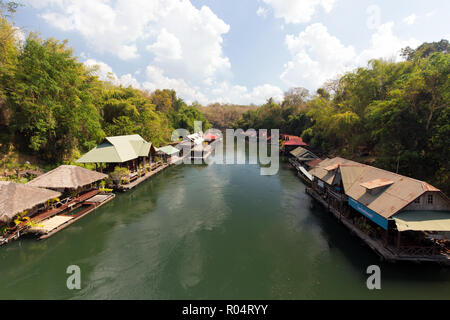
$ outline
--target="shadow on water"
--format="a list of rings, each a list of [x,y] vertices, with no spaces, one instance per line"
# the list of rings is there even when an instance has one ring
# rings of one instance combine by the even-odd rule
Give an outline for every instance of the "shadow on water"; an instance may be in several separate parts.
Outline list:
[[[158,181],[147,181],[138,188],[126,194],[119,194],[115,199],[49,239],[39,241],[30,237],[24,237],[0,249],[0,299],[67,299],[76,296],[77,292],[68,290],[66,284],[67,277],[66,270],[69,265],[80,265],[84,278],[89,278],[89,274],[95,267],[92,263],[92,258],[110,252],[114,249],[108,245],[108,240],[117,228],[122,229],[138,220],[144,215],[154,210],[158,197],[158,191],[164,188],[168,183],[166,179],[158,179]],[[173,177],[180,173],[175,170],[170,172],[164,172],[160,175]]]
[[[5,299],[332,299],[450,298],[450,270],[431,265],[393,264],[381,263],[375,254],[318,204],[311,209],[312,199],[304,193],[305,187],[286,162],[282,162],[277,176],[260,176],[260,165],[178,165],[165,170],[128,193],[118,195],[116,199],[46,241],[20,240],[0,249],[0,298]],[[374,264],[380,265],[382,274],[382,291],[369,291],[366,286],[367,267]],[[69,291],[66,286],[67,267],[74,264],[80,266],[82,271],[82,291]]]
[[[345,290],[340,291],[338,295],[323,293],[321,297],[327,299],[340,299],[344,298],[363,299],[450,299],[450,268],[431,263],[418,264],[407,262],[388,263],[381,260],[378,255],[374,252],[355,235],[354,235],[330,213],[317,202],[305,194],[310,204],[310,217],[301,222],[310,226],[319,226],[321,230],[321,235],[325,239],[330,250],[341,257],[341,259],[336,258],[334,262],[338,268],[345,264],[356,276],[360,284],[359,290],[352,292]],[[370,291],[366,288],[366,282],[369,275],[366,273],[367,267],[372,265],[379,265],[381,270],[382,290]],[[306,188],[301,181],[303,186],[302,191]],[[294,176],[294,170],[290,170]]]

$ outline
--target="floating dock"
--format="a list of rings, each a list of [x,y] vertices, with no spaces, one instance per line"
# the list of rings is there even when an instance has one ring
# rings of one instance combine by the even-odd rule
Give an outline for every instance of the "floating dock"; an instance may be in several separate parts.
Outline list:
[[[98,208],[109,202],[115,198],[115,194],[111,194],[105,195],[98,194],[83,202],[79,208],[78,207],[79,211],[75,210],[64,214],[59,214],[43,220],[42,219],[38,222],[38,226],[32,227],[27,230],[27,233],[30,233],[39,235],[39,240],[47,239],[62,230],[74,223]]]
[[[129,191],[158,173],[165,169],[169,166],[169,164],[165,163],[147,173],[143,176],[136,179],[128,184],[124,185],[119,185],[117,188],[118,191],[124,192]]]

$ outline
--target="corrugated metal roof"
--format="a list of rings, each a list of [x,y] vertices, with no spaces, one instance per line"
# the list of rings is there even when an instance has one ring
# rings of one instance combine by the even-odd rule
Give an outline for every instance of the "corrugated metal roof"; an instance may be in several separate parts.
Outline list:
[[[430,191],[429,184],[412,178],[407,177],[374,167],[357,163],[351,164],[347,163],[339,166],[338,174],[339,172],[344,188],[345,194],[385,218],[390,218],[423,194]],[[390,182],[379,187],[379,191],[374,190],[370,191],[365,186],[375,185],[377,181],[381,181]],[[431,189],[436,192],[441,192],[437,189],[433,187]],[[334,181],[327,180],[326,182],[331,184]],[[321,170],[319,173],[324,174]]]
[[[145,157],[149,155],[152,144],[143,140],[131,140],[130,143],[135,151],[136,154],[141,157]]]
[[[332,171],[336,170],[339,166],[339,164],[337,163],[332,165],[331,165],[324,168],[326,171]]]
[[[130,135],[126,136],[107,137],[104,142],[84,155],[79,160],[78,158],[77,163],[123,163],[135,159],[139,157],[148,156],[152,144],[146,141],[139,135]]]
[[[313,160],[306,163],[306,165],[312,168],[318,166],[323,160],[318,158],[318,159]]]
[[[361,186],[369,190],[372,190],[378,188],[387,186],[393,184],[394,182],[390,180],[384,179],[377,179],[367,182],[361,184]]]
[[[167,155],[171,155],[176,154],[180,152],[180,150],[172,146],[167,146],[157,149],[157,151],[161,152]]]
[[[317,157],[315,154],[308,150],[302,147],[299,147],[290,152],[291,155],[298,159],[303,161],[312,159],[316,159]]]
[[[329,184],[332,184],[334,178],[336,173],[336,171],[327,171],[325,168],[332,166],[336,164],[348,164],[359,165],[359,164],[350,160],[344,159],[345,158],[335,157],[337,158],[323,160],[318,166],[314,168],[309,171],[312,175]]]
[[[82,157],[75,162],[80,163],[121,163],[125,161],[121,158],[114,145],[107,141],[106,141],[82,156]]]
[[[285,141],[283,144],[286,146],[308,146],[308,144],[307,144],[301,140],[288,140],[290,141]]]

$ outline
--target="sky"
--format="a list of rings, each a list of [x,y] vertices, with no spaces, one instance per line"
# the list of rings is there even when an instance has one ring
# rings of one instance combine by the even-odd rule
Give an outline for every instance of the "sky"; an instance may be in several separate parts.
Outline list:
[[[261,104],[271,97],[281,102],[284,92],[293,87],[303,87],[313,92],[326,82],[360,66],[367,66],[369,59],[380,58],[400,61],[399,49],[409,46],[414,48],[425,42],[437,41],[450,38],[450,1],[445,0],[258,0],[22,0],[23,5],[15,17],[15,23],[25,34],[30,31],[37,32],[44,38],[68,39],[79,61],[89,66],[98,66],[98,76],[103,80],[107,79],[118,85],[130,86],[144,90],[173,89],[188,103],[196,101],[205,105],[212,103]]]

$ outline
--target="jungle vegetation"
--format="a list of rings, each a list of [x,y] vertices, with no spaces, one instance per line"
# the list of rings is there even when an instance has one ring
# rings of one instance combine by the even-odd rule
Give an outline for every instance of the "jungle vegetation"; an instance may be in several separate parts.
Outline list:
[[[302,88],[295,88],[288,91],[280,104],[270,99],[259,108],[244,113],[240,119],[234,123],[235,128],[278,129],[283,133],[299,135],[318,152],[325,155],[337,155],[367,162],[384,169],[427,181],[439,187],[448,194],[450,189],[450,63],[449,42],[445,39],[437,42],[423,44],[416,49],[406,48],[401,51],[404,61],[396,62],[379,59],[370,61],[367,67],[362,67],[347,73],[338,79],[327,83],[313,94]]]
[[[30,33],[22,40],[20,30],[13,25],[12,17],[17,7],[13,2],[0,2],[0,155],[9,155],[12,151],[34,156],[41,161],[54,164],[72,161],[98,144],[106,136],[138,134],[158,147],[170,141],[173,129],[184,128],[193,133],[195,120],[203,121],[203,130],[209,129],[210,125],[204,116],[196,107],[187,105],[173,90],[159,90],[149,92],[118,86],[99,80],[96,68],[89,68],[79,61],[67,42],[54,39],[43,39],[35,33]]]

